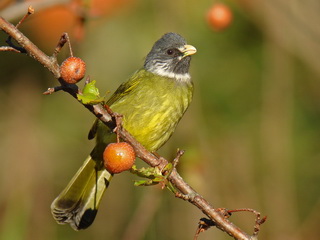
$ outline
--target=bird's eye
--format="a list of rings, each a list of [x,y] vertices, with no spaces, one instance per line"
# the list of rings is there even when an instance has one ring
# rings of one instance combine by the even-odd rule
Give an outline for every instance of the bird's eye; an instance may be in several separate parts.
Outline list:
[[[170,49],[168,50],[167,51],[168,56],[169,55],[173,55],[174,53],[174,49]]]

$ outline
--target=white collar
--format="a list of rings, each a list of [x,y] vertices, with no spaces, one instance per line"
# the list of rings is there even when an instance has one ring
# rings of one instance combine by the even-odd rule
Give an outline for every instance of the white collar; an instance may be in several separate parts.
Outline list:
[[[162,68],[153,68],[155,69],[150,69],[149,71],[157,75],[164,77],[173,78],[177,80],[177,81],[184,82],[189,82],[191,78],[191,77],[189,73],[185,73],[181,74],[182,73],[177,73],[169,72],[165,70]]]

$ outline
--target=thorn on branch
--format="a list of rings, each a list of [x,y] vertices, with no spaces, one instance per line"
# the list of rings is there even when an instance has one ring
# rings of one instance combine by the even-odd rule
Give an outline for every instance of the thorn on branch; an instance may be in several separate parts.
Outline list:
[[[57,58],[57,56],[60,52],[63,47],[67,41],[66,34],[67,36],[67,33],[63,33],[60,38],[54,50],[52,57],[55,59]]]
[[[90,76],[87,76],[84,84],[86,85],[90,83],[91,81],[91,80]]]
[[[63,86],[55,86],[57,87],[48,88],[44,93],[43,91],[43,95],[48,95],[53,94],[53,93],[58,91],[63,90]]]
[[[31,6],[29,6],[28,9],[27,13],[26,13],[22,19],[20,20],[16,26],[16,28],[20,28],[19,27],[29,16],[35,12],[34,8]]]
[[[52,56],[55,60],[57,58],[57,54],[58,55],[65,44],[68,43],[69,46],[70,56],[73,57],[73,53],[71,45],[70,40],[68,33],[63,33],[60,38],[54,51]]]
[[[19,53],[21,53],[21,51],[16,48],[18,47],[5,46],[1,46],[0,49],[0,51],[9,51]]]
[[[116,123],[116,126],[113,130],[113,132],[117,133],[116,134],[118,144],[120,141],[120,132],[122,128],[122,121],[123,115],[117,113],[112,111],[110,107],[106,104],[104,106],[109,114],[114,118]]]
[[[50,95],[58,91],[64,90],[62,91],[68,92],[72,95],[76,95],[80,91],[77,85],[75,84],[71,84],[65,83],[62,79],[60,82],[62,85],[49,88],[44,92],[43,91],[43,95]]]
[[[113,115],[110,115],[115,118],[116,124],[116,128],[115,126],[114,132],[116,132],[117,140],[118,144],[120,141],[120,131],[122,127],[122,119],[123,115],[119,114],[114,112]]]
[[[91,79],[89,75],[86,77],[84,84],[84,88],[87,84],[91,83]],[[82,90],[80,89],[78,89],[78,94],[83,94]]]
[[[176,169],[177,166],[181,157],[184,153],[186,151],[178,149],[176,155],[177,156],[173,159],[172,163],[171,163],[161,166],[158,167],[162,170],[161,171],[166,178],[170,177],[170,176],[172,173],[174,169]],[[161,159],[161,157],[158,158]]]
[[[173,169],[176,168],[176,167],[178,164],[181,157],[182,157],[185,152],[185,150],[182,150],[178,149],[177,152],[176,156],[173,161],[172,163],[173,165]]]

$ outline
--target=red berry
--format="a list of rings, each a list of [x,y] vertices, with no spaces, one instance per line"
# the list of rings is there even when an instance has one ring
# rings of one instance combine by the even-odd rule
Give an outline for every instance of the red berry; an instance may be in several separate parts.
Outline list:
[[[214,4],[209,10],[207,14],[207,20],[210,26],[215,30],[222,30],[226,28],[231,24],[233,17],[233,15],[229,7],[228,6],[221,3],[216,3],[218,4]]]
[[[119,173],[130,169],[133,165],[136,157],[135,154],[133,147],[129,144],[125,142],[121,142],[119,143],[110,143],[105,149],[103,155],[104,165],[107,170],[111,173]]]
[[[61,64],[60,71],[61,77],[64,81],[68,83],[73,84],[78,82],[84,77],[86,69],[86,65],[84,61],[82,59],[75,57],[69,57]]]

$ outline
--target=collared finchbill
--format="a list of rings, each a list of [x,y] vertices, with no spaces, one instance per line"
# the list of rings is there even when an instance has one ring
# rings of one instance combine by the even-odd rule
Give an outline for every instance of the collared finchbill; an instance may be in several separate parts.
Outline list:
[[[146,58],[143,67],[137,71],[125,82],[124,81],[106,103],[112,110],[124,116],[122,123],[124,128],[141,144],[150,152],[155,152],[167,141],[174,132],[177,125],[191,102],[193,93],[193,85],[189,72],[191,56],[196,53],[196,48],[187,44],[185,39],[178,34],[170,32],[164,35],[155,43]],[[101,121],[97,120],[91,129],[89,135],[89,139],[96,138],[96,146],[67,186],[53,202],[51,208],[53,216],[59,224],[69,224],[75,230],[88,228],[94,221],[103,195],[107,188],[113,176],[104,166],[103,155],[105,148],[111,143],[116,141],[116,135],[105,125]]]
[[[182,47],[178,48],[179,51],[184,54],[183,57],[184,57],[195,54],[197,51],[195,47],[191,45],[185,45]]]

